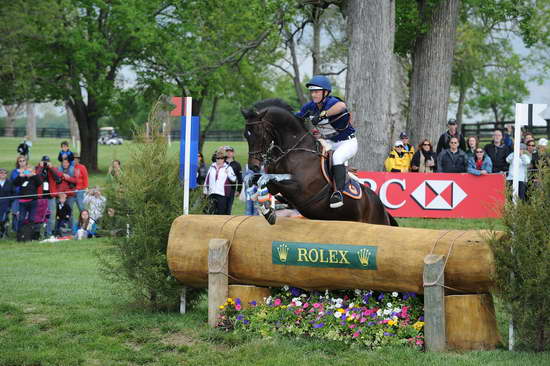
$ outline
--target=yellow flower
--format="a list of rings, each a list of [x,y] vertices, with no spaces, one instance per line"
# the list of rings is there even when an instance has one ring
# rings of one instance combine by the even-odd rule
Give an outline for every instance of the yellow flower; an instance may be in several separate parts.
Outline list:
[[[341,308],[340,307],[337,311],[341,313],[345,313],[345,310]]]
[[[424,324],[424,322],[419,321],[417,322],[414,324],[413,323],[413,327],[417,330],[419,330],[423,328]]]
[[[285,309],[287,308],[287,305],[281,305],[280,308]]]
[[[388,320],[388,325],[391,326],[396,325],[397,323],[397,321],[391,320],[389,322]]]
[[[229,303],[233,303],[233,299],[232,298],[228,298],[227,301]]]
[[[222,305],[220,305],[219,308],[221,310],[223,310],[225,307]]]

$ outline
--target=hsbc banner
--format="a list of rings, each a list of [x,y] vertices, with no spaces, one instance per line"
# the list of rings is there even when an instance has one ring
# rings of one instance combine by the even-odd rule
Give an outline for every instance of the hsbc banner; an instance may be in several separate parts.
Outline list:
[[[500,174],[492,174],[481,176],[476,176],[469,174],[425,173],[404,173],[370,172],[361,171],[356,174],[364,183],[377,193],[385,206],[394,217],[451,218],[500,218],[505,199],[505,176]]]

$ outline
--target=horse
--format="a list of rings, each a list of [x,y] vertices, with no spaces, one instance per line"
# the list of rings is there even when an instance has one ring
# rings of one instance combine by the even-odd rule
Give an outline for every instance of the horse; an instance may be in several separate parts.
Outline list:
[[[252,171],[259,173],[261,164],[265,166],[267,174],[261,177],[271,195],[280,195],[299,211],[301,215],[309,219],[355,221],[376,224],[398,226],[397,222],[387,211],[376,193],[362,183],[358,185],[362,191],[358,200],[344,194],[344,206],[335,209],[328,207],[332,186],[323,175],[321,169],[322,159],[326,157],[321,144],[307,129],[304,121],[295,116],[290,105],[279,99],[266,99],[255,104],[252,109],[242,109],[241,111],[246,121],[244,134],[249,146],[248,166]]]

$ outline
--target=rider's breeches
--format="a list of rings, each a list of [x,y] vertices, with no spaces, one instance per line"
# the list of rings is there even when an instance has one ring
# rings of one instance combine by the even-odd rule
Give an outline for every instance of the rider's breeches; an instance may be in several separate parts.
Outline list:
[[[334,150],[333,157],[333,165],[338,165],[343,164],[350,159],[357,153],[358,147],[357,138],[352,138],[352,139],[336,142],[330,141],[332,148],[333,152]]]

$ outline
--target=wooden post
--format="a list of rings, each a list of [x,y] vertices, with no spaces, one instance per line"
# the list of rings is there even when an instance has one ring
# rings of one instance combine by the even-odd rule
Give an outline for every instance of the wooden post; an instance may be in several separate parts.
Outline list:
[[[186,312],[186,286],[182,287],[182,291],[180,297],[180,312],[181,314],[185,314]]]
[[[228,296],[228,262],[229,240],[225,239],[212,239],[209,241],[208,262],[208,268],[209,272],[208,277],[208,323],[210,327],[215,327],[216,325],[219,312],[219,306],[224,303]]]
[[[428,351],[444,351],[446,346],[445,321],[444,287],[441,286],[444,284],[444,256],[431,254],[424,257],[424,270],[423,274],[424,290],[424,310],[425,326],[424,330],[426,349]]]

